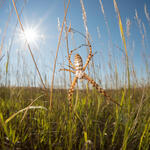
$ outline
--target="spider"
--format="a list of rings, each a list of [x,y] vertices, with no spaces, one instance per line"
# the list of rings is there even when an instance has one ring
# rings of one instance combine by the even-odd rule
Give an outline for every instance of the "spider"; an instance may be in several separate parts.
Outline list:
[[[91,59],[94,55],[93,53],[92,55],[92,48],[90,43],[88,40],[88,44],[90,51],[85,64],[83,67],[83,64],[82,57],[78,54],[75,55],[74,60],[74,64],[72,63],[70,59],[73,52],[73,51],[77,49],[77,48],[71,51],[68,57],[69,64],[70,64],[72,69],[73,69],[75,70],[66,69],[64,68],[59,70],[62,71],[67,71],[71,72],[76,75],[75,76],[72,83],[68,93],[68,97],[69,107],[72,112],[72,97],[74,90],[74,88],[76,84],[78,79],[84,79],[89,81],[89,83],[91,83],[93,87],[94,87],[109,100],[116,104],[116,105],[120,106],[120,104],[119,104],[115,101],[109,96],[107,95],[106,91],[99,86],[95,81],[84,72]],[[78,48],[81,47],[80,45]],[[85,45],[83,46],[88,46],[86,45]]]

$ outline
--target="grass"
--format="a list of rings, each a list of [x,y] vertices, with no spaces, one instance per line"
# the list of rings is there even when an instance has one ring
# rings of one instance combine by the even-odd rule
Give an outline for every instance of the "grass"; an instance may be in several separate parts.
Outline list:
[[[145,89],[131,89],[132,93],[135,93],[132,96],[131,111],[129,116],[128,107],[128,92],[124,93],[124,90],[108,91],[113,98],[112,93],[117,93],[118,100],[122,103],[122,109],[112,104],[108,105],[105,101],[104,97],[102,97],[95,91],[90,91],[88,95],[81,95],[84,91],[79,91],[81,97],[78,101],[74,115],[69,114],[68,109],[67,98],[63,96],[67,94],[65,90],[55,90],[53,94],[55,100],[53,106],[53,111],[51,112],[44,109],[29,109],[23,121],[20,122],[23,116],[23,112],[10,119],[8,123],[6,120],[13,114],[26,107],[35,99],[42,94],[41,90],[37,88],[7,88],[3,87],[0,91],[1,100],[0,101],[0,144],[0,149],[14,149],[12,148],[28,149],[85,149],[90,147],[94,149],[131,149],[149,149],[150,137],[149,133],[150,127],[150,113],[149,109],[150,105],[150,88],[146,87]],[[49,99],[46,95],[38,99],[34,104],[35,107],[40,106],[48,108],[49,104]],[[74,97],[74,104],[75,102],[75,95]]]
[[[118,102],[122,106],[120,107],[112,103],[108,104],[105,97],[101,95],[95,90],[90,88],[90,85],[84,86],[83,90],[77,89],[72,98],[74,108],[74,112],[69,112],[69,108],[68,104],[67,95],[68,90],[64,89],[53,89],[54,80],[57,57],[61,42],[63,31],[65,31],[65,38],[68,56],[69,54],[69,43],[68,37],[72,28],[71,23],[68,29],[67,26],[67,20],[66,18],[70,0],[69,0],[66,9],[64,4],[65,13],[59,37],[53,71],[50,89],[46,87],[31,49],[29,43],[26,41],[31,56],[43,87],[44,88],[35,88],[31,86],[23,87],[24,86],[14,87],[9,85],[10,69],[11,65],[10,60],[11,56],[9,52],[7,54],[6,66],[4,70],[5,73],[3,77],[5,81],[5,86],[0,86],[0,149],[21,149],[26,150],[41,149],[56,149],[61,150],[65,149],[84,150],[94,149],[107,150],[114,150],[118,149],[125,150],[150,150],[150,143],[150,88],[149,81],[150,77],[149,70],[148,58],[144,55],[147,77],[145,82],[140,85],[136,75],[135,69],[127,50],[128,44],[126,45],[125,33],[124,32],[120,13],[116,1],[113,0],[115,10],[118,17],[118,23],[122,41],[125,50],[120,49],[125,55],[125,72],[123,78],[125,79],[120,83],[120,79],[119,75],[118,64],[109,59],[110,76],[106,76],[106,86],[108,83],[108,86],[113,83],[113,87],[117,87],[106,91],[110,97]],[[80,0],[82,11],[84,27],[86,32],[85,41],[89,42],[91,39],[88,29],[86,12],[83,1]],[[109,36],[111,36],[107,18],[105,14],[104,8],[101,0],[100,0],[100,4]],[[142,39],[142,43],[144,43],[144,38],[146,33],[141,32],[141,23],[136,10],[136,19]],[[88,73],[92,68],[94,71],[94,77],[99,78],[96,72],[96,67],[93,62],[92,67],[88,65]],[[23,31],[24,31],[14,0],[12,0],[18,19],[20,25]],[[24,77],[31,75],[28,71],[28,67],[24,67],[25,71]],[[130,21],[128,19],[128,41],[130,36],[129,31]],[[144,8],[149,22],[148,12],[145,4]],[[83,36],[79,31],[74,30],[74,33],[78,33]],[[9,23],[9,17],[6,26],[6,30]],[[1,45],[2,50],[4,40],[2,40]],[[19,82],[19,73],[16,78]],[[64,83],[68,84],[66,77]],[[0,79],[3,74],[0,71]],[[4,32],[3,39],[5,39],[5,30]],[[3,55],[0,59],[0,63],[2,61]],[[71,84],[71,73],[69,79]],[[11,9],[10,15],[11,17],[12,10]],[[62,29],[65,25],[65,30]],[[113,65],[116,68],[113,70]],[[110,80],[113,82],[109,84]]]

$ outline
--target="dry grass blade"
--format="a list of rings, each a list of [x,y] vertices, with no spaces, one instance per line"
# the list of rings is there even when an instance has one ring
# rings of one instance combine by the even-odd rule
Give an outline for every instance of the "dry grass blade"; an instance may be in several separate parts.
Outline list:
[[[20,110],[16,113],[15,113],[8,118],[5,122],[6,124],[11,120],[17,115],[20,113],[29,109],[42,109],[46,110],[48,109],[42,106],[29,106],[31,107],[27,107],[21,110]]]
[[[108,23],[105,13],[103,5],[102,0],[99,0],[99,2],[101,6],[101,10],[103,14],[105,23],[108,31],[108,33],[110,37],[111,40],[111,34]]]
[[[123,40],[123,42],[125,49],[126,57],[128,57],[127,51],[125,38],[124,34],[123,27],[120,15],[119,10],[117,6],[116,0],[113,0],[115,9],[118,16],[119,24],[120,31],[122,40]]]
[[[84,25],[86,32],[86,36],[88,39],[88,34],[89,36],[88,32],[87,21],[86,12],[84,6],[83,0],[80,0],[81,5],[82,9],[82,13],[83,17]]]
[[[70,2],[70,0],[68,2],[68,3],[67,7],[65,11],[65,15],[63,21],[60,33],[58,42],[57,47],[55,59],[53,70],[53,73],[51,83],[50,96],[50,111],[52,107],[52,103],[53,91],[53,87],[54,79],[56,64],[57,58],[60,44],[61,40],[62,33],[64,25],[64,24],[66,17]]]
[[[147,10],[147,7],[145,3],[144,8],[145,15],[149,23],[150,26],[150,16]]]
[[[127,18],[126,23],[126,34],[129,39],[130,34],[130,30],[131,22],[129,18]]]
[[[135,119],[133,123],[133,125],[131,129],[131,132],[135,129],[136,125],[137,125],[140,114],[140,113],[142,109],[143,103],[145,96],[145,90],[144,88],[143,93],[139,104],[137,113]]]
[[[35,66],[40,78],[42,84],[44,88],[45,90],[46,88],[41,75],[37,65],[34,57],[31,49],[29,44],[27,40],[26,40],[25,44],[26,43],[30,53]],[[14,8],[16,12],[17,16],[21,29],[23,31],[24,37],[25,35],[24,29],[19,16],[16,6],[14,0],[12,0]]]
[[[8,28],[12,14],[13,10],[13,8],[12,8],[9,14],[9,16],[6,24],[4,30],[1,41],[0,50],[0,57],[2,53],[3,46],[5,39]]]
[[[36,101],[40,98],[46,94],[44,94],[38,97],[30,103],[30,105],[26,107],[28,109],[26,109],[22,118],[20,122],[20,123],[24,120],[25,116],[26,115],[28,110],[35,101]]]
[[[66,33],[65,37],[66,41],[67,53],[69,59],[69,50],[68,39],[68,35],[69,29],[68,31],[66,19],[65,17],[65,23],[64,21],[65,25],[65,35]],[[71,73],[69,71],[69,75],[70,85],[72,82]],[[69,67],[70,68],[71,67],[70,62],[68,59]],[[65,2],[64,5],[64,10],[66,7],[65,6]],[[70,23],[70,27],[71,29],[71,25]]]
[[[128,88],[130,88],[130,76],[129,67],[128,56],[126,43],[124,34],[123,27],[121,19],[119,10],[117,5],[116,0],[113,0],[116,13],[117,13],[119,22],[119,27],[122,40],[124,45],[126,57],[126,63],[128,78]]]

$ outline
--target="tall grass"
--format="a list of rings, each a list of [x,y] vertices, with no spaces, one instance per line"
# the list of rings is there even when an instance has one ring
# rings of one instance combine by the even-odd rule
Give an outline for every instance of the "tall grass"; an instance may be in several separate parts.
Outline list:
[[[26,40],[27,46],[31,55],[33,61],[39,76],[42,84],[44,86],[42,87],[46,89],[45,85],[42,78],[41,74],[39,70],[36,62],[31,49],[28,41],[27,42],[27,38]],[[15,2],[16,1],[12,0],[14,8],[16,12],[17,17],[22,31],[23,31],[24,37],[25,35],[24,29],[19,16],[15,3]]]
[[[58,42],[57,47],[55,60],[53,69],[53,73],[51,83],[50,97],[50,112],[52,108],[52,104],[53,92],[53,87],[55,72],[56,64],[58,53],[61,40],[62,30],[63,32],[64,22],[65,22],[68,9],[70,1],[70,0],[68,2],[68,3],[65,13],[65,14],[62,25],[60,33]]]
[[[28,76],[31,76],[33,73],[29,71],[24,62],[23,77],[17,71],[16,78],[19,86],[12,86],[7,83],[11,80],[7,73],[13,73],[11,69],[12,65],[10,62],[11,54],[5,55],[6,59],[4,70],[0,68],[0,79],[6,79],[6,84],[0,86],[0,149],[51,149],[69,149],[82,150],[97,149],[104,150],[109,149],[113,150],[117,149],[126,150],[130,149],[145,150],[149,150],[150,146],[150,93],[150,79],[148,58],[145,56],[144,58],[147,71],[147,75],[146,82],[142,82],[137,76],[134,64],[127,50],[130,38],[131,28],[132,25],[129,19],[126,20],[126,36],[123,28],[121,14],[115,0],[113,0],[115,10],[118,17],[119,30],[121,34],[121,38],[124,48],[120,48],[117,44],[115,47],[121,51],[126,62],[121,64],[125,69],[125,73],[120,78],[118,62],[113,60],[110,55],[108,64],[109,70],[105,77],[106,80],[105,87],[112,87],[109,89],[106,88],[106,92],[121,105],[121,107],[111,104],[107,104],[106,98],[101,95],[87,84],[81,83],[82,88],[78,85],[77,91],[73,94],[72,101],[74,109],[73,113],[69,113],[67,96],[68,90],[66,89],[66,85],[71,83],[71,73],[69,76],[69,80],[67,80],[68,75],[64,74],[64,81],[58,80],[59,84],[65,83],[64,88],[53,89],[57,57],[58,55],[62,40],[63,30],[65,34],[64,43],[66,43],[66,53],[69,57],[69,37],[72,33],[74,26],[70,24],[69,29],[67,26],[68,21],[66,18],[70,2],[69,0],[66,8],[65,6],[65,13],[60,32],[56,52],[52,74],[51,86],[50,91],[44,86],[47,81],[47,76],[45,76],[45,83],[43,80],[29,45],[28,47],[37,71],[44,88],[32,87],[34,85]],[[103,67],[105,72],[107,71],[103,55],[102,53],[101,63],[97,65],[93,64],[88,66],[89,72],[93,75],[90,70],[94,70],[94,79],[99,81],[101,85],[101,72]],[[91,39],[88,27],[88,18],[83,0],[80,0],[85,31],[85,40],[88,44]],[[135,11],[135,19],[136,19],[144,48],[146,37],[146,28],[144,24],[141,24],[137,11]],[[99,0],[105,23],[111,40],[111,34],[106,14],[101,0]],[[21,28],[23,29],[14,0],[13,1],[14,6]],[[145,4],[144,10],[148,23],[149,21],[149,13]],[[73,30],[79,37],[82,33],[79,31]],[[20,63],[21,55],[18,54],[18,63]],[[22,82],[27,82],[28,86],[24,87]],[[0,63],[3,62],[3,57],[0,57]],[[128,87],[124,84],[128,80]],[[4,75],[1,70],[5,71]]]
[[[128,111],[126,107],[127,103],[125,94],[123,90],[116,91],[121,100],[122,108],[117,107],[113,105],[107,105],[102,97],[96,93],[92,91],[86,96],[82,94],[84,91],[79,91],[81,99],[76,105],[75,114],[73,118],[68,114],[67,101],[61,99],[64,97],[65,91],[62,92],[58,90],[53,93],[55,100],[53,103],[53,110],[50,115],[47,111],[41,109],[39,110],[29,110],[21,123],[19,123],[23,115],[21,112],[26,110],[31,107],[25,107],[31,102],[27,100],[30,94],[30,89],[24,89],[21,93],[21,99],[16,99],[16,96],[12,97],[13,101],[10,99],[2,99],[2,91],[8,89],[1,88],[1,111],[0,115],[1,117],[0,122],[1,128],[0,132],[1,136],[0,140],[2,150],[5,147],[14,148],[37,149],[61,148],[66,149],[82,149],[88,147],[96,149],[120,149],[122,146],[122,149],[140,149],[144,147],[147,149],[149,148],[149,107],[150,105],[148,100],[149,96],[146,90],[150,90],[146,88],[142,94],[142,89],[137,89],[133,98],[136,98],[137,102],[130,105],[133,107],[129,118],[128,115]],[[48,97],[41,97],[34,103],[35,109],[38,105],[43,106],[48,108],[48,104],[44,103],[45,100],[48,101]],[[33,89],[34,93],[33,98],[34,99],[39,95],[41,95],[40,89]],[[21,101],[22,98],[27,101]],[[15,93],[16,91],[20,89],[16,89]],[[17,110],[18,112],[14,114]]]

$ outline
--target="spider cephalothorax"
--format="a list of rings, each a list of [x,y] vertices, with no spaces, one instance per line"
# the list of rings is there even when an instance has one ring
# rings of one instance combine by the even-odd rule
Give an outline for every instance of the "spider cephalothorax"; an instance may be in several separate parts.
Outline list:
[[[68,60],[71,66],[74,70],[66,69],[59,69],[62,70],[71,72],[75,74],[75,76],[73,80],[70,88],[68,94],[68,98],[70,110],[72,111],[72,95],[74,90],[75,84],[76,84],[78,79],[84,79],[89,81],[89,83],[91,83],[93,87],[95,87],[97,90],[111,101],[119,106],[121,105],[117,103],[117,102],[112,99],[111,98],[111,97],[106,94],[105,90],[104,90],[91,78],[84,72],[92,57],[93,57],[92,50],[91,46],[89,41],[88,40],[88,44],[90,51],[88,57],[86,61],[86,63],[83,67],[83,63],[82,58],[79,54],[76,54],[74,60],[74,65],[71,61],[70,58],[73,51],[73,50],[70,52]]]

